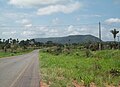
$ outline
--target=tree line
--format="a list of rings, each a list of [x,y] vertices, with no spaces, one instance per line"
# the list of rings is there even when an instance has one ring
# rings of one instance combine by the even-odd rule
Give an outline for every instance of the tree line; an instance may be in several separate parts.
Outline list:
[[[39,45],[39,41],[37,44],[37,41],[36,43],[34,39],[31,39],[29,40],[30,39],[24,40],[19,41],[19,39],[8,38],[10,39],[0,39],[0,51],[9,52],[15,52],[21,50],[32,49],[38,46]]]
[[[15,52],[19,50],[23,50],[23,51],[27,49],[37,49],[49,47],[57,47],[57,49],[65,48],[69,50],[70,48],[74,48],[85,49],[83,48],[89,49],[95,51],[95,50],[99,50],[99,42],[95,42],[94,44],[94,42],[82,43],[75,43],[69,44],[71,43],[65,44],[53,43],[52,41],[48,41],[45,43],[40,42],[36,42],[34,39],[30,39],[18,41],[20,40],[18,39],[8,38],[10,39],[0,39],[0,51],[9,52]],[[118,33],[120,32],[115,29],[110,31],[113,35],[114,41],[112,42],[101,42],[101,45],[102,49],[116,49],[120,48],[120,42],[116,42],[116,38]]]

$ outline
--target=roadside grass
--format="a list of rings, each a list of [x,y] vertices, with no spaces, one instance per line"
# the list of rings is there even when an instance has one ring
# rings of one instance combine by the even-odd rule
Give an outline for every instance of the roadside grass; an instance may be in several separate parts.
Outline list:
[[[0,51],[0,58],[13,56],[16,56],[28,53],[34,50],[25,50],[23,51],[18,51],[14,53],[10,52],[6,52]]]
[[[73,82],[73,81],[77,81],[80,84],[85,84],[83,85],[89,87],[92,82],[98,87],[104,87],[107,85],[111,85],[118,86],[120,82],[120,51],[116,50],[107,50],[92,52],[93,54],[94,55],[86,59],[85,53],[86,52],[82,51],[77,50],[71,53],[72,54],[67,55],[64,53],[57,55],[58,56],[49,53],[40,51],[40,69],[42,80],[43,81],[52,87],[74,87]],[[77,52],[77,56],[76,54]]]

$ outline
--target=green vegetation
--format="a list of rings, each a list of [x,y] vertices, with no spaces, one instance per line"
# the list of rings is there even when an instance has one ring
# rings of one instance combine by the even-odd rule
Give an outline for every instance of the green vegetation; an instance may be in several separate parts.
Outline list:
[[[35,49],[39,48],[40,44],[39,42],[35,42],[35,40],[33,39],[27,40],[29,39],[25,40],[23,40],[19,41],[18,39],[9,38],[11,39],[0,39],[0,58],[5,57],[11,56],[15,56],[23,54],[30,52]]]
[[[120,50],[109,50],[95,51],[91,51],[93,52],[86,50],[73,50],[68,54],[65,53],[67,52],[61,53],[58,55],[56,55],[52,53],[44,51],[40,51],[40,70],[42,78],[43,81],[52,87],[64,87],[68,86],[70,87],[74,87],[73,82],[76,81],[80,84],[89,87],[90,85],[90,83],[96,83],[94,84],[98,87],[104,87],[107,85],[111,85],[118,86],[120,81]],[[86,55],[90,54],[89,55],[89,56]]]
[[[10,52],[5,52],[1,51],[0,54],[0,58],[12,56],[15,56],[25,54],[31,52],[33,50],[25,50],[23,51],[18,51],[14,53]]]
[[[120,32],[115,29],[113,30],[109,31],[113,34],[114,42],[116,38],[116,35]]]

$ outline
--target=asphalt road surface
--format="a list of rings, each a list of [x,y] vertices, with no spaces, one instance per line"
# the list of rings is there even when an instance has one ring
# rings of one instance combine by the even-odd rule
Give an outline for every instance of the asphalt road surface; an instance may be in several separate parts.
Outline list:
[[[38,54],[38,50],[36,50],[32,52],[24,55],[17,56],[5,58],[1,58],[0,61],[0,87],[39,87],[39,69],[38,65],[39,67]]]

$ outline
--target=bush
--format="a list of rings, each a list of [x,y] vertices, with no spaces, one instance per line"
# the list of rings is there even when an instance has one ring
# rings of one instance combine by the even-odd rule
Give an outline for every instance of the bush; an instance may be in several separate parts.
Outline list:
[[[120,71],[117,69],[111,69],[110,72],[111,75],[114,76],[120,76]]]
[[[85,49],[86,58],[87,57],[91,57],[92,55],[91,51],[89,49]]]

